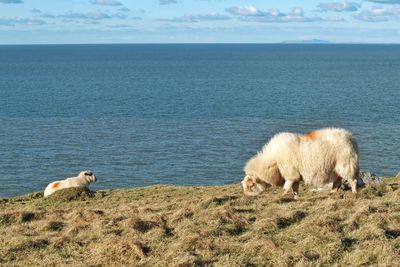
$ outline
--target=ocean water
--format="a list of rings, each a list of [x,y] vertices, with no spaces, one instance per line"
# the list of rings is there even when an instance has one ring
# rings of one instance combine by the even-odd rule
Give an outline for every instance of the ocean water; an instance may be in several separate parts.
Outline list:
[[[131,187],[162,183],[182,185],[213,185],[240,182],[243,176],[242,166],[274,134],[281,131],[306,132],[321,127],[344,127],[354,134],[359,143],[361,168],[382,175],[394,175],[400,170],[400,45],[274,45],[226,44],[178,45],[64,45],[0,46],[0,198],[43,190],[49,182],[75,175],[81,170],[90,169],[98,176],[98,182],[91,187],[95,189]]]

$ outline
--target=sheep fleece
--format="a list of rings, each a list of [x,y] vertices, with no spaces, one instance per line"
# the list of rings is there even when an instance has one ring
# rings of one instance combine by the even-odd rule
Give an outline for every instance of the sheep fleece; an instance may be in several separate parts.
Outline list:
[[[275,135],[262,149],[258,154],[250,159],[247,163],[244,169],[246,175],[258,178],[267,183],[275,185],[282,179],[296,181],[302,180],[307,184],[318,186],[329,183],[341,178],[351,181],[356,180],[359,169],[359,165],[358,146],[356,141],[349,132],[343,129],[335,128],[324,128],[304,135],[292,133],[280,133]]]
[[[90,183],[95,182],[96,182],[97,179],[95,175],[89,170],[85,171],[81,171],[77,177],[71,177],[64,180],[52,182],[46,188],[44,192],[44,197],[46,197],[52,194],[56,191],[62,189],[74,187],[88,187]]]

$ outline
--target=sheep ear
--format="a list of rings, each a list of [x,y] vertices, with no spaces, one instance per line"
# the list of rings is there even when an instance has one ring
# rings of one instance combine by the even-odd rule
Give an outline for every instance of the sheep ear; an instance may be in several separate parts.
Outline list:
[[[243,184],[250,180],[252,178],[248,175],[246,175],[241,182]]]

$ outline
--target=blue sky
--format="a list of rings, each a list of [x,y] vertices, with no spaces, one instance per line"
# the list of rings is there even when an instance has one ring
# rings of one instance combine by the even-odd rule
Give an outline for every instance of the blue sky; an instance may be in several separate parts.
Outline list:
[[[77,43],[273,43],[291,40],[323,39],[333,42],[368,43],[400,43],[400,0],[318,1],[311,0],[303,1],[281,0],[271,1],[251,0],[93,0],[0,0],[0,44]]]

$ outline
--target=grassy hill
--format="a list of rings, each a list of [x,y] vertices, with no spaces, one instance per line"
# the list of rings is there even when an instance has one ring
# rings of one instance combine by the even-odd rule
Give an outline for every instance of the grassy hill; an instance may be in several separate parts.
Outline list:
[[[59,191],[45,200],[41,192],[10,199],[0,199],[0,266],[65,265],[88,266],[283,266],[400,266],[400,198],[399,179],[386,179],[384,184],[365,187],[356,195],[343,191],[333,195],[326,192],[312,192],[302,184],[300,198],[296,201],[289,197],[282,197],[282,188],[273,188],[258,197],[245,197],[239,184],[223,186],[204,187],[153,186],[135,189],[105,190],[94,192],[81,189],[70,189]]]

